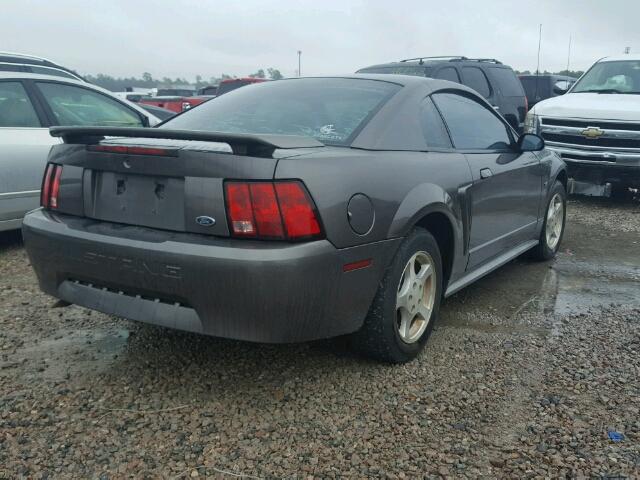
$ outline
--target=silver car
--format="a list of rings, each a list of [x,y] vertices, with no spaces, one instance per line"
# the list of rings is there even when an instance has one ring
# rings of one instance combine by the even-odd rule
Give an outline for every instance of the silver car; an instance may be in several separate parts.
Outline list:
[[[49,135],[49,126],[114,126],[147,127],[160,123],[158,118],[134,104],[118,98],[107,90],[82,82],[56,76],[42,75],[19,72],[0,72],[0,231],[20,228],[24,213],[39,206],[40,188],[44,169],[51,146],[61,141]]]

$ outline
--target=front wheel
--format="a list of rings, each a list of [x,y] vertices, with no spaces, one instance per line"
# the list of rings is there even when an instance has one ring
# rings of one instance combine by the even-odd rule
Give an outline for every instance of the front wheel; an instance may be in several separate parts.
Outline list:
[[[562,238],[564,234],[566,218],[566,192],[562,183],[557,180],[551,191],[549,200],[545,214],[544,221],[538,244],[532,251],[533,258],[539,260],[548,260],[554,258],[559,249]]]
[[[388,363],[403,363],[414,359],[422,349],[431,333],[438,314],[442,292],[442,262],[437,242],[429,232],[417,227],[403,242],[386,272],[363,326],[354,336],[357,347],[368,356]]]

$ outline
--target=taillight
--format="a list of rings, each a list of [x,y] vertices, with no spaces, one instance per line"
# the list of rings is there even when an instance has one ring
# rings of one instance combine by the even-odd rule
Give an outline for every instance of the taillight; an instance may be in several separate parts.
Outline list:
[[[51,184],[52,173],[55,168],[53,164],[48,164],[46,168],[41,189],[41,203],[40,201],[42,207],[48,207],[49,203]]]
[[[41,206],[46,208],[57,209],[59,205],[59,200],[58,200],[60,188],[60,184],[63,167],[60,165],[48,164],[46,168],[43,182],[41,190]]]
[[[318,238],[323,234],[315,205],[302,183],[298,181],[252,182],[239,182],[231,181],[225,183],[227,213],[231,232],[234,236],[241,237],[265,239],[278,239],[297,240]]]
[[[113,153],[135,155],[169,156],[177,156],[178,154],[177,149],[172,149],[152,147],[133,146],[115,145],[89,145],[85,148],[89,151],[94,152]]]
[[[299,182],[276,183],[276,190],[280,206],[285,227],[289,238],[296,238],[315,237],[321,233],[320,225],[312,202],[306,191]]]

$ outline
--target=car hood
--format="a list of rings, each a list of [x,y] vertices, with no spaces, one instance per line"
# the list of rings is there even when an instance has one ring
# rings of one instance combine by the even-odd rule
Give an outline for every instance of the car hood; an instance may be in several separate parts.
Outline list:
[[[580,118],[629,121],[640,121],[640,95],[628,94],[571,93],[545,100],[536,104],[533,109],[534,114],[543,116],[569,118]]]

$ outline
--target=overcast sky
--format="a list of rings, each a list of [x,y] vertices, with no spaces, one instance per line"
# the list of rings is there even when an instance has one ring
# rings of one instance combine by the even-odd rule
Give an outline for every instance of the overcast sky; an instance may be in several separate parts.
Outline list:
[[[293,76],[297,68],[297,51],[302,50],[302,75],[350,73],[367,65],[423,55],[459,55],[496,58],[516,69],[536,69],[538,24],[543,23],[541,69],[556,71],[566,68],[569,36],[572,35],[571,69],[584,69],[601,56],[621,53],[629,45],[633,53],[640,53],[640,0],[536,0],[522,1],[484,0],[480,1],[380,0],[361,1],[337,0],[266,1],[262,0],[0,0],[0,50],[28,53],[49,58],[84,74],[106,73],[116,76],[139,76],[147,70],[155,77],[186,77],[191,81],[198,73],[206,79],[223,74],[246,75],[260,68],[276,67],[286,76]]]

